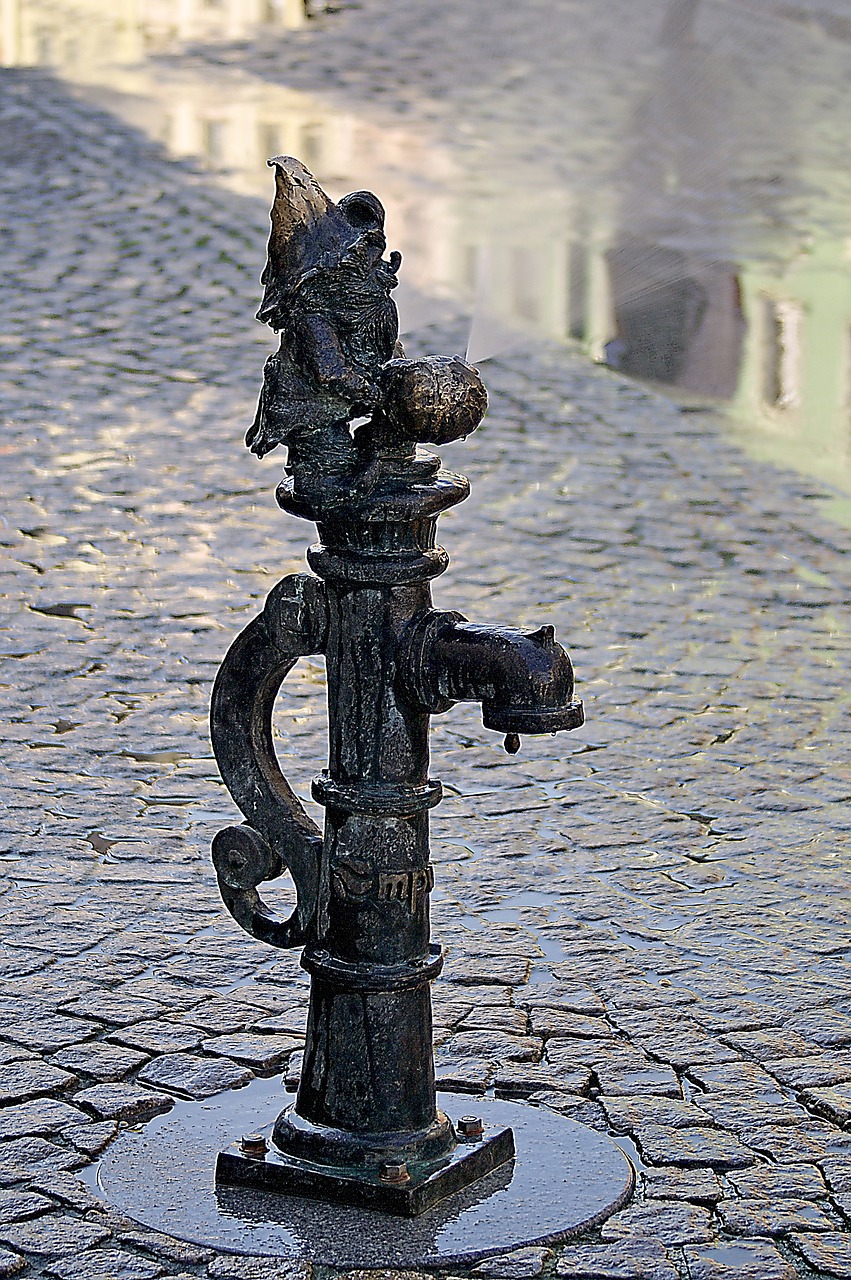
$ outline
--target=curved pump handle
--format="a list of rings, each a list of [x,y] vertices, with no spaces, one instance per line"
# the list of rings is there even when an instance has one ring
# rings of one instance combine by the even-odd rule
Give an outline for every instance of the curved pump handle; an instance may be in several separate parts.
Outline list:
[[[272,714],[279,687],[299,657],[325,652],[328,622],[324,583],[308,573],[285,577],[269,594],[263,612],[241,632],[226,655],[216,678],[211,701],[211,741],[221,775],[232,797],[246,818],[245,824],[223,828],[213,840],[212,855],[222,899],[231,915],[251,936],[279,947],[299,945],[309,938],[317,910],[322,844],[321,832],[307,814],[280,770],[272,740]],[[291,875],[297,891],[297,906],[289,919],[277,918],[258,895],[257,885],[280,876],[286,869]]]

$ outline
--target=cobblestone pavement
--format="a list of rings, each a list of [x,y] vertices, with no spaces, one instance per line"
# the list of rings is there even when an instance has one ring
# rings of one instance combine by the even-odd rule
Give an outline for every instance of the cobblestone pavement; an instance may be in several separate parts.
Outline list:
[[[847,714],[849,535],[824,520],[813,488],[738,454],[704,414],[686,413],[555,346],[486,365],[493,409],[480,433],[444,455],[473,478],[473,497],[442,523],[454,565],[437,586],[437,600],[478,620],[557,624],[574,657],[589,724],[569,737],[528,739],[511,759],[468,707],[435,720],[434,769],[448,792],[434,820],[436,932],[449,950],[435,994],[440,1079],[457,1087],[535,1099],[619,1136],[641,1170],[639,1197],[584,1241],[480,1266],[483,1276],[554,1274],[566,1280],[763,1280],[851,1274],[851,1029],[847,883],[851,739]],[[94,1201],[74,1176],[126,1124],[265,1073],[295,1073],[306,993],[296,957],[250,943],[220,908],[208,856],[210,835],[235,814],[210,756],[205,722],[211,679],[227,646],[280,575],[301,568],[309,530],[274,507],[277,457],[258,463],[242,447],[268,339],[253,322],[266,209],[223,192],[36,73],[14,72],[0,80],[4,370],[2,694],[4,703],[0,998],[0,1271],[66,1280],[143,1280],[148,1276],[305,1277],[304,1268],[227,1258],[144,1231]],[[305,661],[290,682],[277,733],[282,764],[303,793],[324,752],[322,668]],[[417,340],[433,350],[452,349],[462,337],[434,330]]]

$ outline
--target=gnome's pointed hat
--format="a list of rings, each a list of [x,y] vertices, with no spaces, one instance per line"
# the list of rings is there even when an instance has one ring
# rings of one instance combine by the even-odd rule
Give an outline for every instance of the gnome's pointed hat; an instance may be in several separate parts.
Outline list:
[[[384,208],[371,192],[356,192],[345,197],[337,204],[331,201],[305,166],[296,158],[280,156],[267,161],[275,169],[276,193],[271,212],[271,228],[267,252],[267,262],[261,277],[265,292],[257,318],[277,330],[284,325],[291,295],[308,274],[320,266],[331,267],[336,266],[366,232],[383,234]]]

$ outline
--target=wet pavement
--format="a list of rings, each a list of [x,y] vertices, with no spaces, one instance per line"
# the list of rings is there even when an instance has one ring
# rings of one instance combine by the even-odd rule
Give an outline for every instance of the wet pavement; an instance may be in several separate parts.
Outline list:
[[[443,457],[473,480],[473,497],[442,522],[453,567],[437,585],[437,602],[481,621],[555,623],[575,658],[588,727],[560,738],[527,739],[512,759],[467,706],[435,719],[433,769],[448,793],[434,817],[435,931],[449,951],[435,992],[439,1072],[445,1086],[534,1099],[621,1138],[641,1172],[639,1198],[585,1241],[482,1266],[481,1275],[713,1280],[851,1275],[851,971],[847,925],[851,772],[847,669],[851,534],[824,509],[825,485],[744,453],[700,400],[679,404],[593,363],[579,349],[542,338],[483,364],[493,406],[483,429]],[[0,194],[3,204],[3,591],[0,684],[4,709],[0,985],[0,1273],[86,1280],[156,1276],[305,1276],[304,1268],[225,1257],[146,1232],[95,1203],[75,1175],[126,1125],[265,1074],[295,1075],[307,993],[296,957],[252,943],[220,908],[208,853],[211,835],[235,815],[209,752],[206,721],[210,684],[226,647],[281,575],[300,569],[310,531],[274,506],[279,458],[257,462],[242,447],[269,338],[254,322],[267,205],[239,185],[175,160],[145,132],[45,71],[17,67],[0,78]],[[461,11],[444,31],[387,8],[383,77],[365,36],[352,72],[335,42],[367,28],[372,6],[327,17],[266,62],[299,93],[382,94],[389,112],[418,63],[394,57],[404,24],[422,60],[439,37],[453,54],[398,144],[402,186],[416,167],[407,142],[423,128],[447,128],[469,38]],[[303,794],[324,759],[323,667],[305,660],[288,682],[276,727],[281,764]],[[795,27],[840,60],[851,48],[825,4]],[[467,343],[468,327],[449,318],[412,334],[411,350],[451,351]],[[412,252],[414,320],[452,307]],[[248,40],[215,51],[253,76],[262,50]],[[420,183],[439,210],[440,164],[425,150]],[[214,55],[208,47],[162,73],[187,75]],[[401,225],[412,240],[421,211],[413,200]],[[590,50],[612,26],[584,26]],[[831,199],[818,217],[835,230]]]

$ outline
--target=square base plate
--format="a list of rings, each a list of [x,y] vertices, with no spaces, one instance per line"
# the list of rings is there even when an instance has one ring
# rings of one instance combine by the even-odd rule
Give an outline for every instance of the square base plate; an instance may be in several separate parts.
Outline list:
[[[219,1153],[216,1166],[216,1185],[244,1186],[372,1209],[408,1217],[416,1217],[453,1193],[467,1187],[516,1156],[512,1129],[486,1124],[482,1138],[460,1143],[443,1161],[408,1165],[409,1178],[404,1184],[381,1181],[377,1169],[326,1166],[285,1156],[273,1148],[264,1156],[249,1156],[242,1153],[237,1144]]]

